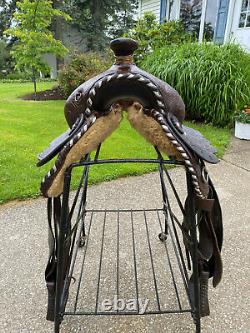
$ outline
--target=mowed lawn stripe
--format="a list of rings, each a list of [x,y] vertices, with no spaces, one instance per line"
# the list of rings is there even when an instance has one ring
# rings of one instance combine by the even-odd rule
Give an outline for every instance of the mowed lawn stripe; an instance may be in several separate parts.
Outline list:
[[[40,196],[39,189],[41,180],[53,164],[53,161],[40,168],[36,168],[36,157],[41,151],[47,147],[51,140],[62,133],[68,128],[63,111],[65,101],[47,101],[43,102],[27,101],[22,100],[18,97],[31,92],[33,88],[32,83],[11,83],[0,83],[0,203],[15,199],[21,199]],[[123,158],[127,157],[148,158],[153,158],[156,156],[153,148],[141,137],[132,129],[125,116],[119,128],[103,145],[100,158]],[[157,166],[150,164],[127,164],[119,165],[105,165],[91,168],[90,177],[90,183],[92,184],[100,182],[130,175],[138,175],[156,170]],[[187,123],[187,125],[199,130],[217,147],[219,156],[222,156],[227,145],[230,139],[230,131],[227,129],[220,129],[207,125]],[[51,88],[55,83],[39,83],[38,88],[42,90]],[[73,188],[76,187],[80,170],[77,170],[76,174],[73,178]]]

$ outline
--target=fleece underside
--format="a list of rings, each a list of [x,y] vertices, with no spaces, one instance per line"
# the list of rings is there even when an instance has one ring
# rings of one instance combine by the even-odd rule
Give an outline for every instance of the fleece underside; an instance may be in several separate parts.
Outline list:
[[[120,122],[122,118],[121,112],[117,110],[112,110],[107,116],[101,117],[97,119],[95,123],[91,126],[78,142],[72,147],[67,156],[59,172],[56,176],[51,185],[47,193],[48,197],[56,197],[63,192],[64,173],[68,166],[75,162],[79,161],[82,157],[91,152],[97,149],[98,145],[105,140],[108,136],[112,134],[114,130],[118,127]]]
[[[183,160],[180,154],[175,147],[170,141],[166,135],[166,134],[159,123],[151,117],[146,115],[143,111],[143,107],[138,103],[135,102],[132,106],[128,107],[127,112],[128,110],[128,118],[131,125],[135,130],[139,133],[151,144],[156,147],[162,152],[169,156],[173,156],[179,160]]]
[[[122,118],[122,110],[124,110],[124,106],[117,104],[116,105],[109,114],[98,118],[96,121],[70,150],[66,157],[62,166],[52,183],[47,192],[47,197],[58,197],[63,191],[64,173],[68,166],[75,162],[79,161],[85,155],[97,149],[98,145],[101,143],[117,129]],[[144,114],[142,106],[139,103],[135,102],[131,105],[126,107],[126,111],[128,112],[128,119],[132,127],[138,132],[151,144],[158,147],[159,150],[169,156],[174,156],[177,160],[182,160],[181,155],[167,137],[160,124],[151,117]]]

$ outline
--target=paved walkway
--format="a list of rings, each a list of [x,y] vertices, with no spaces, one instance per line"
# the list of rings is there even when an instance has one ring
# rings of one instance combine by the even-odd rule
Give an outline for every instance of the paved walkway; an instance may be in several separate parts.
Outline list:
[[[222,283],[215,289],[210,288],[210,301],[211,313],[210,317],[202,319],[202,332],[207,333],[250,333],[250,290],[249,286],[250,278],[250,252],[249,248],[250,232],[250,211],[249,207],[250,191],[250,142],[242,141],[234,139],[231,147],[219,165],[209,167],[210,174],[217,188],[223,209],[225,233],[223,254],[224,266],[224,275]],[[0,311],[0,333],[29,333],[33,332],[42,333],[53,332],[53,324],[45,321],[46,301],[46,292],[43,279],[47,253],[47,233],[45,200],[41,199],[0,207],[0,229],[1,237],[0,260],[0,288],[1,292]],[[64,320],[61,331],[66,333],[73,332],[115,332],[128,333],[194,332],[194,327],[189,315],[149,315],[151,316],[129,317],[68,317]],[[89,195],[89,202],[98,199],[96,204],[103,207],[110,208],[117,206],[124,207],[157,207],[161,201],[159,190],[159,180],[157,174],[149,174],[141,177],[132,177],[101,184],[90,188]],[[176,168],[170,172],[180,189],[183,184],[183,173],[181,168]],[[90,277],[89,287],[91,291],[92,268],[90,267],[87,275]],[[171,290],[166,289],[166,303],[171,297]],[[145,263],[143,275],[147,276],[147,268]],[[113,259],[108,257],[111,266]],[[127,257],[121,256],[122,260]]]

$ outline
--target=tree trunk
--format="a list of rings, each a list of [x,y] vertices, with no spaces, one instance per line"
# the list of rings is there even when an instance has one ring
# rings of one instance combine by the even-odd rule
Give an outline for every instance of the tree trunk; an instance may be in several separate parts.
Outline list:
[[[35,70],[33,67],[32,71],[33,77],[32,78],[34,86],[34,98],[36,101],[37,97],[37,90],[36,79]]]
[[[98,50],[98,43],[96,43],[99,37],[100,37],[100,33],[102,29],[102,19],[103,21],[102,14],[102,1],[98,0],[93,0],[92,3],[91,9],[91,13],[93,18],[95,29],[95,33],[89,37],[89,48],[93,50]]]

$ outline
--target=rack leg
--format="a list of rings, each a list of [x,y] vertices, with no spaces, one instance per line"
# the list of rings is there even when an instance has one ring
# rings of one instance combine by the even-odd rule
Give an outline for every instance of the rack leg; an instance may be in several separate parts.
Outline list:
[[[86,167],[85,165],[84,176],[83,192],[81,204],[82,208],[83,209],[85,210],[87,196],[88,182],[89,169],[89,165],[87,165]],[[81,233],[79,247],[83,247],[85,244],[86,238],[85,221],[83,221]],[[83,214],[82,217],[82,219],[85,219],[85,214]]]
[[[84,170],[85,174],[83,189],[83,196],[82,207],[85,207],[86,205],[87,193],[88,185],[89,167],[91,166],[87,165],[86,165]],[[80,242],[79,246],[82,247],[85,245],[86,236],[85,225],[85,221],[82,226],[81,236],[80,238]],[[94,159],[96,162],[98,159],[101,148],[101,142],[98,146]],[[90,156],[88,153],[88,158],[89,160]],[[85,218],[84,216],[83,218]]]
[[[188,206],[188,210],[186,213],[190,222],[190,234],[192,242],[192,258],[193,274],[194,292],[193,317],[196,327],[196,333],[200,333],[201,331],[200,312],[200,299],[199,276],[198,262],[197,249],[197,239],[196,220],[195,216],[194,195],[192,183],[192,179],[190,173],[187,172],[187,180],[188,198],[189,202]]]
[[[55,326],[54,331],[55,333],[59,333],[60,331],[60,322],[59,321],[55,321]]]
[[[159,234],[159,238],[161,241],[165,241],[169,232],[168,230],[169,226],[168,217],[168,211],[167,206],[168,208],[167,196],[167,192],[164,180],[163,171],[163,166],[161,163],[159,166],[159,170],[161,185],[163,201],[164,207],[163,206],[165,218],[164,221],[165,223],[164,228],[164,232],[163,232]]]
[[[68,226],[68,204],[70,187],[71,173],[66,171],[64,179],[64,186],[62,206],[61,217],[59,228],[59,235],[58,250],[57,248],[58,254],[56,286],[55,311],[54,330],[55,333],[59,333],[60,329],[60,325],[62,321],[63,317],[62,311],[63,297],[63,292],[64,270],[65,252],[64,254],[65,242],[66,234]]]

